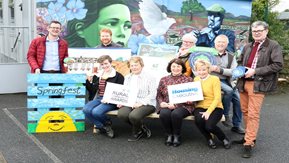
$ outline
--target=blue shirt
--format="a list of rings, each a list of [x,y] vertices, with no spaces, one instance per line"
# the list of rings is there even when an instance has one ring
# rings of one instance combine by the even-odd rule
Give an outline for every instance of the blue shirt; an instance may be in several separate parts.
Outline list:
[[[46,71],[52,70],[59,71],[60,69],[59,57],[58,50],[58,42],[59,38],[55,40],[46,40],[46,50],[44,62],[43,67],[42,69]]]

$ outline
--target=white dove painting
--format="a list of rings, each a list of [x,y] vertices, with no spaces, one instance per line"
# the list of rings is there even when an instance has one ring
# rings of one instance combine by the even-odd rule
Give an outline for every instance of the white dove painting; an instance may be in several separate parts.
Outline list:
[[[144,27],[147,31],[149,33],[152,35],[164,35],[168,30],[172,24],[176,23],[176,19],[167,17],[167,14],[162,12],[158,6],[152,1],[154,0],[141,0],[143,1],[139,2],[139,12],[141,17],[143,21]]]

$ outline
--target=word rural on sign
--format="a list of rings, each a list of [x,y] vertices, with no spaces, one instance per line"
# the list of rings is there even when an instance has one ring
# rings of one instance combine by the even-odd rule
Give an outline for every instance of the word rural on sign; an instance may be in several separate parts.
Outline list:
[[[120,105],[132,107],[134,104],[136,100],[136,93],[131,92],[129,88],[126,86],[119,84],[112,83],[108,82],[106,88],[105,87],[105,92],[103,98],[104,101],[113,104],[120,104]]]
[[[198,81],[199,82],[192,82],[173,85],[168,86],[169,102],[173,104],[182,103],[184,103],[190,101],[198,101],[203,100],[203,95],[201,85],[202,84]]]

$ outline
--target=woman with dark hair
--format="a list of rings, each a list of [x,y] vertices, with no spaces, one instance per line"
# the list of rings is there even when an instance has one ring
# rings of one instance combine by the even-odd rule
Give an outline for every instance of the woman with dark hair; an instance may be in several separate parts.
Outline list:
[[[106,133],[106,135],[112,138],[114,137],[114,133],[111,127],[111,122],[109,118],[106,114],[107,112],[112,110],[116,110],[117,108],[115,104],[110,104],[103,101],[103,94],[104,96],[106,86],[108,82],[120,84],[123,84],[124,80],[124,77],[112,67],[111,62],[112,64],[112,58],[108,55],[103,55],[98,58],[97,62],[100,64],[101,70],[98,74],[98,76],[92,76],[94,77],[90,80],[86,80],[86,89],[90,92],[90,96],[95,95],[94,100],[90,101],[83,107],[83,111],[87,118],[94,123],[97,132]]]
[[[165,142],[167,146],[173,145],[175,147],[179,146],[181,143],[180,139],[182,122],[184,118],[190,115],[193,109],[193,104],[192,102],[173,104],[169,101],[168,90],[168,85],[174,85],[184,83],[192,82],[193,79],[184,75],[186,71],[186,67],[184,63],[181,59],[176,58],[170,61],[167,67],[167,72],[172,73],[169,75],[161,78],[157,91],[157,111],[160,115],[160,119],[167,135],[167,138]]]
[[[108,28],[113,32],[112,40],[118,44],[126,46],[129,38],[131,34],[131,26],[130,13],[129,9],[125,4],[123,0],[84,0],[86,10],[88,10],[85,18],[81,20],[74,19],[68,22],[67,29],[68,34],[65,38],[68,42],[71,47],[95,47],[100,44],[99,31],[104,28]]]

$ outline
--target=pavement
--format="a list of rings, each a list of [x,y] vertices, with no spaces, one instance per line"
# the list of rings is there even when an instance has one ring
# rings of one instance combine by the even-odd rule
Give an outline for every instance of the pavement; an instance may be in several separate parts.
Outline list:
[[[137,142],[128,142],[127,139],[130,134],[129,126],[115,117],[112,117],[114,131],[118,134],[113,140],[102,135],[96,135],[92,133],[92,123],[86,122],[86,132],[52,133],[31,134],[27,133],[27,120],[26,93],[0,95],[0,163],[4,162],[11,163],[49,163],[53,162],[62,163],[75,163],[86,162],[109,163],[143,163],[160,162],[172,163],[176,162],[181,163],[196,162],[194,163],[213,162],[232,162],[236,163],[243,162],[281,163],[288,162],[289,158],[288,152],[289,142],[288,123],[289,125],[289,89],[280,91],[279,94],[271,95],[266,96],[262,109],[259,132],[256,146],[253,150],[253,156],[249,159],[245,159],[241,157],[242,150],[241,145],[233,145],[231,149],[227,150],[223,148],[221,142],[218,142],[218,148],[214,150],[207,147],[205,139],[201,135],[192,121],[184,121],[182,133],[182,145],[178,147],[168,147],[164,145],[164,135],[161,124],[159,119],[145,119],[145,122],[152,132],[152,137],[149,139],[142,139]],[[231,140],[236,140],[241,138],[242,136],[231,132],[229,129],[220,124],[219,125]]]

